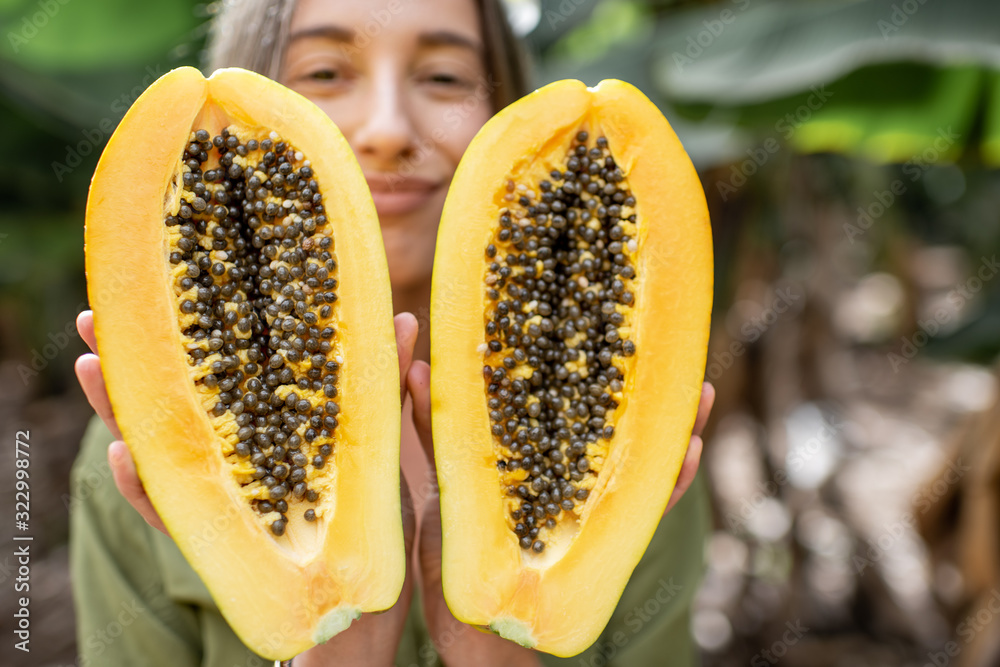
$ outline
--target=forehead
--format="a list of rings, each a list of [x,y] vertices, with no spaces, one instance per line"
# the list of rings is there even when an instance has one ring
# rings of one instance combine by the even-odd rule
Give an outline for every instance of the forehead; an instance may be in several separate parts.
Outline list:
[[[413,40],[427,34],[450,35],[477,44],[482,41],[476,0],[299,0],[292,20],[291,35],[313,32],[325,28],[339,28],[345,39],[360,48],[377,44],[402,44],[399,40]]]

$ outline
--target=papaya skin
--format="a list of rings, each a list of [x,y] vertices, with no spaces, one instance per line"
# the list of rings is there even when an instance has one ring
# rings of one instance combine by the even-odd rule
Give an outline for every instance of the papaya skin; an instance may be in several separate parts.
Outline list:
[[[677,138],[657,108],[631,85],[611,79],[589,89],[579,81],[561,81],[542,88],[502,111],[481,130],[464,156],[449,191],[439,233],[431,301],[433,433],[442,506],[444,595],[451,610],[460,621],[492,630],[516,642],[562,657],[576,655],[593,643],[603,629],[670,500],[686,456],[701,399],[712,303],[712,250],[710,225],[701,182]],[[638,226],[635,305],[631,323],[636,352],[630,360],[610,451],[573,531],[538,555],[525,552],[508,526],[482,378],[484,339],[483,320],[472,314],[484,312],[484,250],[493,237],[503,201],[497,196],[509,179],[548,171],[543,165],[564,156],[571,139],[581,129],[605,138],[637,201]]]
[[[220,70],[207,80],[193,68],[179,68],[159,79],[134,104],[112,137],[98,165],[88,200],[86,236],[88,295],[95,310],[94,331],[113,416],[128,445],[144,489],[162,522],[209,590],[227,621],[251,650],[271,659],[287,659],[343,630],[363,612],[389,609],[400,595],[405,571],[399,480],[399,373],[387,268],[373,203],[350,147],[327,116],[306,99],[261,76],[240,70]],[[163,242],[164,201],[192,129],[203,128],[214,134],[233,122],[242,127],[273,130],[308,155],[323,191],[338,253],[340,349],[340,424],[325,518],[303,529],[293,521],[283,540],[268,534],[227,476],[219,443],[202,405],[194,397],[176,319]]]

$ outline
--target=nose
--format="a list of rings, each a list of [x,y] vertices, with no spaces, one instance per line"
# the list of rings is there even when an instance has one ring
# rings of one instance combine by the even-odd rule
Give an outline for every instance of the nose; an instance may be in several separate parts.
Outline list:
[[[397,170],[400,162],[412,155],[417,144],[416,129],[408,107],[402,79],[389,69],[377,73],[372,79],[372,86],[365,116],[354,134],[355,150],[363,165],[368,164],[380,170]]]

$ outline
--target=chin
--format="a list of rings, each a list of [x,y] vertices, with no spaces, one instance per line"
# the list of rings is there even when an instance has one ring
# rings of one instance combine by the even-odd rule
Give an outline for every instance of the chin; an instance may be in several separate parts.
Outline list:
[[[389,263],[390,267],[390,280],[392,291],[410,291],[422,285],[430,282],[431,278],[431,271],[421,266],[417,266],[401,265],[401,263],[393,263],[390,257]]]
[[[433,224],[420,224],[415,220],[410,220],[406,225],[382,227],[382,231],[390,277],[392,290],[408,291],[428,286],[431,279],[437,228],[437,218],[433,218]]]
[[[408,244],[390,244],[387,239],[386,248],[386,253],[392,291],[410,291],[430,283],[433,265],[433,246],[429,253],[412,241]]]

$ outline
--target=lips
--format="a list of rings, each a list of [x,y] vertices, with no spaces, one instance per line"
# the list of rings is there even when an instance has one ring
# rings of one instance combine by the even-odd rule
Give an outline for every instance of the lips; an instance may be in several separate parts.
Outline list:
[[[392,173],[371,173],[365,175],[378,215],[383,216],[399,215],[411,212],[423,206],[437,194],[443,183],[415,177],[405,177]]]

